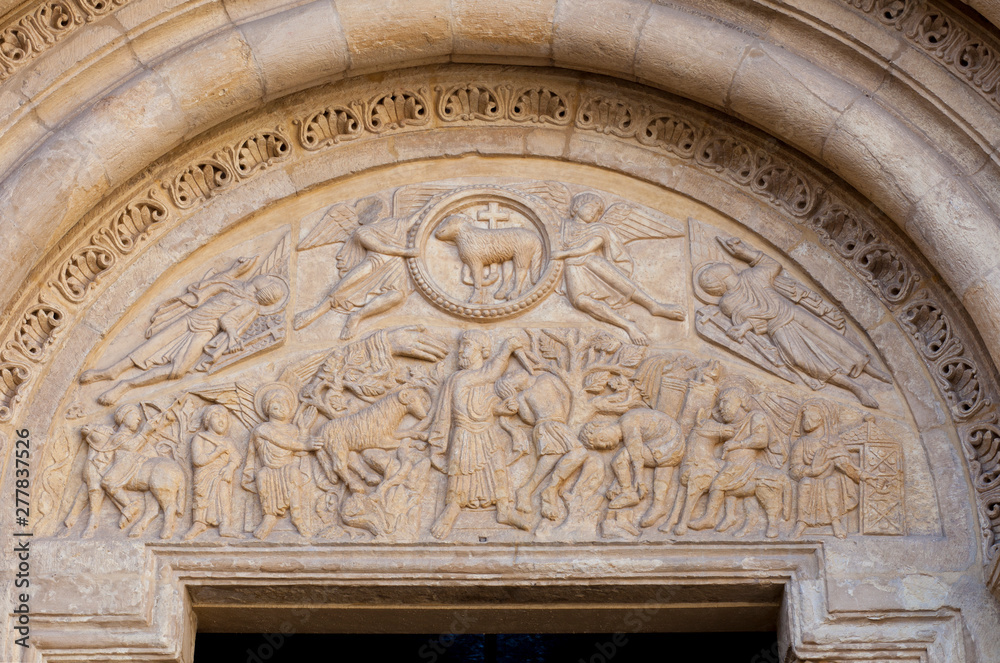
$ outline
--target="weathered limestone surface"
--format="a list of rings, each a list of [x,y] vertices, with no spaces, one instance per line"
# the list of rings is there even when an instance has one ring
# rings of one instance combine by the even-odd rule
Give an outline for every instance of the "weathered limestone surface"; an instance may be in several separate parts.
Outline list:
[[[784,660],[1000,661],[1000,433],[996,358],[1000,356],[1000,254],[994,157],[1000,108],[992,89],[996,32],[943,5],[909,5],[890,17],[877,2],[833,0],[789,6],[623,2],[167,2],[74,0],[9,12],[0,37],[0,222],[4,229],[0,395],[4,490],[15,494],[19,430],[30,430],[31,649],[19,648],[5,628],[2,660],[190,660],[197,626],[236,630],[288,618],[299,631],[390,627],[406,604],[409,623],[440,630],[463,602],[494,606],[472,615],[486,629],[507,601],[549,610],[564,600],[656,607],[662,617],[646,628],[779,627]],[[0,513],[6,541],[18,513]],[[349,615],[357,604],[370,605],[370,619]],[[581,615],[556,612],[545,628]],[[0,561],[15,568],[6,543]]]

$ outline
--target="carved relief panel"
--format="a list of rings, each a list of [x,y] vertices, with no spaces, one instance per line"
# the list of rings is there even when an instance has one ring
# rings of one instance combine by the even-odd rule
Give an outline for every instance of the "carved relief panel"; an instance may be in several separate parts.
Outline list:
[[[934,513],[915,519],[907,507],[907,491],[930,492],[920,465],[918,437],[891,377],[866,335],[794,263],[745,229],[695,205],[654,209],[593,186],[550,181],[467,177],[411,184],[328,201],[303,212],[292,226],[246,237],[191,260],[185,286],[148,297],[109,340],[95,350],[52,430],[51,462],[42,484],[40,533],[72,537],[123,536],[236,543],[240,540],[308,541],[524,540],[529,541],[779,539],[907,534],[936,528]]]

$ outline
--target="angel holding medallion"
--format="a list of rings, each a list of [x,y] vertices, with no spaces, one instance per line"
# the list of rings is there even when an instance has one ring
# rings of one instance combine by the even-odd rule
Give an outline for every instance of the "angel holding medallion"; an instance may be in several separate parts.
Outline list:
[[[891,377],[879,368],[871,354],[858,342],[848,335],[842,314],[817,295],[783,273],[782,264],[735,237],[717,237],[718,244],[730,255],[750,265],[738,271],[728,262],[708,262],[694,269],[694,283],[702,299],[718,305],[699,310],[696,327],[700,333],[727,347],[773,373],[793,382],[797,378],[814,390],[833,384],[849,391],[865,406],[878,409],[879,404],[858,379],[864,373],[882,382],[892,383]]]
[[[419,248],[406,248],[406,236],[412,222],[410,217],[384,216],[384,203],[377,196],[360,200],[354,207],[342,204],[333,207],[299,247],[299,251],[329,244],[343,243],[336,257],[336,264],[340,279],[322,302],[313,308],[295,315],[294,329],[303,329],[332,309],[348,314],[340,335],[341,339],[348,340],[355,336],[362,320],[391,309],[402,303],[412,290],[407,273],[405,258],[418,256]]]
[[[561,233],[562,250],[552,253],[552,260],[563,260],[565,292],[572,306],[594,318],[624,329],[633,343],[647,345],[648,338],[633,321],[627,318],[620,310],[633,302],[648,310],[651,315],[674,320],[685,320],[685,310],[683,306],[661,303],[636,283],[632,276],[634,264],[625,244],[634,240],[682,237],[684,233],[662,222],[643,215],[630,206],[620,203],[606,209],[604,200],[597,194],[586,192],[574,195],[569,207],[570,216],[563,221]]]

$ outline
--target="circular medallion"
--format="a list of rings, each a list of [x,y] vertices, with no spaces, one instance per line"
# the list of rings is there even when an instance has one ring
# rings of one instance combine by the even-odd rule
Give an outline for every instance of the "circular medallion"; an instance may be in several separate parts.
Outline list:
[[[409,270],[420,292],[436,307],[455,316],[471,319],[502,319],[520,314],[535,306],[554,290],[561,275],[561,261],[551,261],[552,234],[558,226],[558,220],[549,206],[539,198],[513,190],[494,186],[468,186],[432,199],[420,214],[409,235],[408,246],[420,249],[418,257],[408,259]]]

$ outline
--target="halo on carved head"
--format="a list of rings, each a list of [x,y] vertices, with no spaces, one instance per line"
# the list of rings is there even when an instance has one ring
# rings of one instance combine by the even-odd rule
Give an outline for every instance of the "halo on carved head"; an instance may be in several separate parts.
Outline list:
[[[289,405],[289,409],[293,410],[297,399],[295,393],[286,383],[280,382],[272,382],[261,386],[257,390],[254,398],[255,408],[258,415],[265,418],[268,416],[265,409],[268,402],[276,397],[281,397],[287,399]]]
[[[699,300],[708,304],[717,305],[725,291],[723,280],[727,274],[736,274],[735,268],[726,262],[706,262],[695,268],[692,277],[694,293]]]
[[[262,274],[255,277],[250,281],[256,289],[255,297],[260,305],[259,314],[263,316],[272,315],[284,309],[289,299],[290,290],[285,280],[278,276],[271,274]]]

